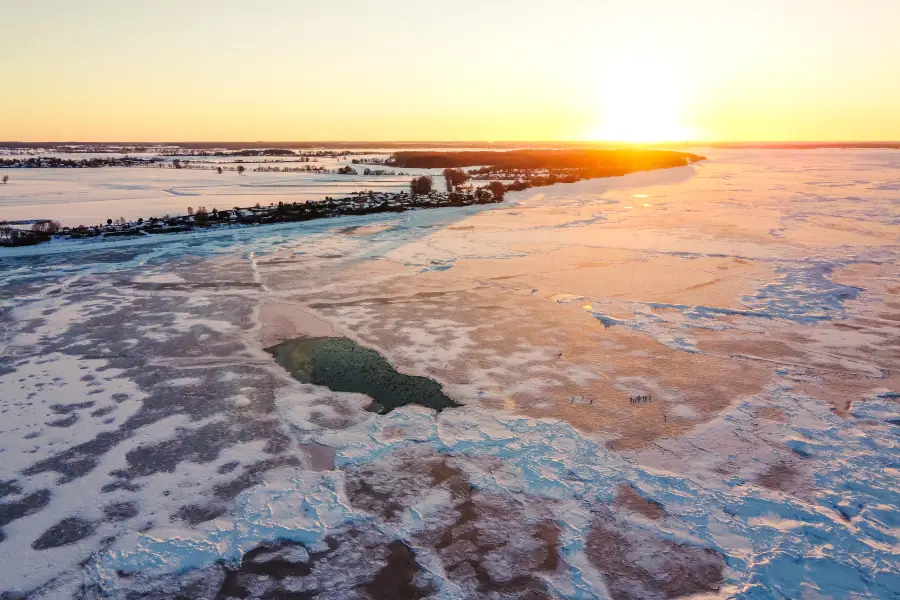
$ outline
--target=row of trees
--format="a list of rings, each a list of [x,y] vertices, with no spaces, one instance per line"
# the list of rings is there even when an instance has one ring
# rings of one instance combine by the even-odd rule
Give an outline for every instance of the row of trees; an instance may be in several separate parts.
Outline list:
[[[19,158],[0,158],[0,167],[11,168],[90,168],[115,167],[162,166],[162,159],[158,157],[145,158],[125,157],[110,157],[106,158],[94,157],[87,159],[66,159],[50,156],[43,156],[39,157]]]
[[[302,163],[319,158],[338,158],[356,154],[366,154],[361,152],[341,151],[307,151],[272,148],[266,149],[216,150],[205,150],[180,147],[161,150],[159,155],[166,156],[215,157],[264,157],[268,156],[281,157],[298,157]],[[112,150],[88,149],[92,154]],[[140,152],[150,150],[154,148],[138,148],[131,151]],[[124,151],[130,150],[126,147]],[[61,148],[57,150],[63,151]]]
[[[500,199],[504,198],[507,188],[501,181],[490,181],[488,185],[479,187],[475,191],[476,198],[480,201],[486,200],[485,194],[489,194],[489,198]],[[448,192],[459,191],[460,187],[471,179],[469,175],[460,170],[452,169],[445,169],[443,172]],[[412,179],[410,183],[410,192],[412,196],[423,195],[429,195],[433,190],[433,177],[429,175],[424,175]]]
[[[182,163],[181,159],[173,159],[172,163],[175,169],[181,169],[185,167],[190,161],[186,160]],[[243,174],[246,169],[243,165],[239,165],[236,169],[239,174]],[[215,168],[218,174],[222,174],[224,169],[220,166]]]
[[[392,166],[411,168],[450,168],[481,167],[475,173],[504,172],[519,170],[555,170],[620,171],[631,172],[679,166],[684,166],[685,162],[696,162],[704,157],[692,154],[672,151],[636,149],[580,149],[576,150],[519,150],[501,151],[400,151],[393,154],[385,164]]]
[[[431,195],[434,179],[430,176],[420,176],[411,181],[411,196],[405,193],[381,194],[359,192],[350,197],[337,199],[329,197],[320,201],[270,204],[268,210],[261,210],[260,202],[248,211],[235,206],[235,212],[212,210],[208,212],[205,206],[187,207],[187,216],[150,217],[146,222],[142,217],[136,223],[145,227],[132,227],[124,217],[106,219],[106,228],[101,225],[87,227],[83,225],[62,229],[59,223],[54,221],[39,221],[29,230],[16,227],[8,223],[0,223],[0,246],[15,246],[35,244],[49,240],[58,232],[72,239],[101,236],[106,237],[131,236],[189,231],[198,226],[205,227],[221,223],[231,223],[233,219],[243,224],[303,221],[343,215],[361,215],[382,212],[400,212],[417,208],[431,208],[493,203],[502,199],[505,188],[502,182],[494,181],[471,192]]]
[[[243,165],[238,165],[236,169],[239,175],[243,175],[246,169]],[[223,169],[222,167],[218,167],[216,168],[217,174],[221,174],[223,173]]]
[[[48,220],[42,220],[33,224],[30,230],[21,229],[5,223],[0,223],[0,246],[20,246],[37,244],[48,240],[61,229],[61,225],[58,221]]]

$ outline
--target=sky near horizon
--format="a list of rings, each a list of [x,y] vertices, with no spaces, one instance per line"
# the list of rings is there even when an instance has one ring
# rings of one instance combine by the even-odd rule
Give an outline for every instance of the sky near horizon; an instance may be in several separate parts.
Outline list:
[[[0,140],[34,141],[365,140],[753,140],[900,140],[900,0],[633,0],[454,0],[319,0],[157,0],[153,3],[112,0],[0,0]]]

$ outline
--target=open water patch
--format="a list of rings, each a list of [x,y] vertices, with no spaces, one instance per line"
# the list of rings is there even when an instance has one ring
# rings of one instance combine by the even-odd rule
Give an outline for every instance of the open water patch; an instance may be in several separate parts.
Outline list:
[[[382,356],[375,350],[361,346],[352,340],[341,337],[320,337],[291,339],[266,349],[294,378],[301,382],[324,386],[334,391],[367,394],[374,402],[366,409],[379,414],[385,414],[397,408],[410,404],[416,404],[439,411],[460,405],[443,393],[441,385],[430,378],[407,375],[399,372]]]

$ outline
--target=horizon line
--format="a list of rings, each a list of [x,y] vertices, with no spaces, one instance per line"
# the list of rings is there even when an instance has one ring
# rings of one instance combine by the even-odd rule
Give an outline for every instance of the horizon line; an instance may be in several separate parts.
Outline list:
[[[217,144],[223,146],[241,145],[300,146],[333,146],[337,145],[376,146],[381,144],[396,145],[415,145],[428,146],[449,145],[456,146],[469,144],[474,145],[549,145],[553,144],[576,145],[595,145],[604,144],[630,146],[676,145],[828,145],[837,146],[844,145],[891,146],[900,145],[900,140],[679,140],[659,141],[587,140],[397,140],[383,140],[376,140],[186,140],[145,141],[141,140],[113,140],[95,141],[73,140],[0,140],[0,147],[18,147],[60,145],[100,145],[165,146],[208,145]]]

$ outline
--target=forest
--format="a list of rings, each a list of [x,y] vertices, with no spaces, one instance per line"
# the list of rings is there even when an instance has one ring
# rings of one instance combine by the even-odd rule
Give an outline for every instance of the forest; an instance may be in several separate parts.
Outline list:
[[[704,157],[689,153],[661,150],[627,149],[586,149],[582,150],[522,150],[500,151],[401,151],[394,153],[386,163],[391,166],[410,168],[452,168],[479,167],[469,173],[481,174],[539,170],[582,171],[583,175],[592,177],[622,175],[631,172],[680,166],[703,160]]]

